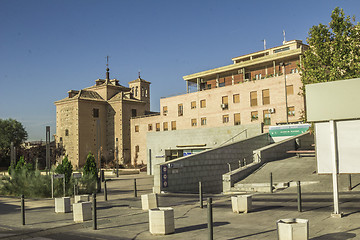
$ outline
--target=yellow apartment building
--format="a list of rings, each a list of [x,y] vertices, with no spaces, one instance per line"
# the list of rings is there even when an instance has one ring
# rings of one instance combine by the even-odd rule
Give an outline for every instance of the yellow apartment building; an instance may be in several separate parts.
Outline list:
[[[297,64],[301,65],[301,56],[308,47],[299,40],[287,41],[280,46],[241,56],[232,59],[233,63],[229,65],[192,74],[183,77],[186,82],[186,94],[164,98],[160,99],[160,113],[152,116],[139,116],[131,118],[131,164],[146,163],[152,159],[157,158],[157,162],[166,161],[167,155],[159,152],[164,150],[160,147],[157,152],[148,147],[156,141],[172,151],[180,150],[184,146],[178,144],[184,136],[185,130],[192,130],[195,135],[202,129],[219,129],[214,132],[207,131],[210,135],[204,135],[204,141],[188,147],[201,150],[201,146],[216,146],[216,143],[211,142],[215,134],[226,131],[230,132],[237,128],[241,131],[248,129],[253,125],[262,125],[261,131],[267,131],[270,125],[286,124],[301,122],[302,113],[304,109],[304,100],[300,89],[302,85]],[[151,135],[151,142],[147,141]],[[174,137],[165,138],[170,135]]]

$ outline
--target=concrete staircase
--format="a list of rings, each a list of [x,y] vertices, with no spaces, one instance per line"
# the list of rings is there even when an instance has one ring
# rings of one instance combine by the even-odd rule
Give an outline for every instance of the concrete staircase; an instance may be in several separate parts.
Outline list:
[[[331,175],[318,175],[316,171],[317,167],[315,157],[291,157],[286,159],[266,163],[260,168],[250,175],[241,181],[235,184],[231,189],[232,192],[270,192],[270,173],[272,173],[273,179],[274,191],[291,192],[296,192],[296,182],[301,180],[302,192],[332,192],[332,180]],[[339,175],[339,191],[349,191],[349,178],[347,174]],[[360,183],[360,175],[352,175],[352,190],[358,190]]]

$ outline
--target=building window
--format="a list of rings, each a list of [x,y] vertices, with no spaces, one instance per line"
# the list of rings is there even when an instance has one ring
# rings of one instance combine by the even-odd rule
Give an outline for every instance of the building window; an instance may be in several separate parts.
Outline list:
[[[60,142],[62,142],[62,137],[60,137]]]
[[[207,84],[207,89],[211,89],[211,84]]]
[[[171,121],[171,130],[176,130],[176,121]]]
[[[255,111],[251,112],[251,121],[255,121],[258,120],[258,111]]]
[[[223,122],[224,123],[228,123],[229,121],[229,115],[227,114],[222,116]]]
[[[141,96],[144,97],[145,96],[145,92],[144,87],[141,87]]]
[[[67,128],[65,131],[65,136],[69,136],[69,130]]]
[[[135,97],[139,96],[138,95],[138,86],[136,86],[135,91]]]
[[[148,124],[148,131],[152,131],[153,129],[153,128],[152,124]]]
[[[263,113],[263,119],[264,125],[271,125],[271,114],[269,110],[264,110]]]
[[[168,112],[168,110],[167,106],[163,106],[163,115],[166,116]]]
[[[197,126],[197,119],[191,119],[191,126],[193,127]]]
[[[261,73],[260,74],[256,74],[255,77],[256,80],[260,80],[262,76]]]
[[[206,108],[206,100],[204,99],[200,101],[200,107],[202,108]]]
[[[222,103],[221,108],[224,110],[228,109],[228,96],[222,96]]]
[[[135,109],[130,110],[132,111],[132,117],[136,117],[137,115],[137,110]]]
[[[240,113],[235,113],[234,116],[234,125],[240,125],[241,123],[240,117]]]
[[[183,116],[183,104],[178,104],[178,116]]]
[[[287,85],[286,87],[287,95],[293,95],[294,94],[293,85]]]
[[[196,101],[192,101],[191,104],[191,109],[195,109],[196,107]]]
[[[139,145],[136,145],[135,148],[135,152],[138,153],[139,151]]]
[[[156,131],[160,131],[160,123],[156,123]]]
[[[233,103],[240,103],[240,95],[238,94],[234,94],[233,97]]]
[[[139,125],[135,125],[135,132],[139,132]]]
[[[206,117],[202,117],[204,118],[201,118],[201,124],[202,126],[206,125],[206,120],[207,122]]]
[[[262,90],[262,97],[263,105],[271,104],[270,103],[270,94],[269,89],[264,89],[266,90]]]
[[[168,122],[164,122],[163,125],[163,129],[164,131],[168,131]]]
[[[288,106],[288,116],[295,116],[295,107],[294,106],[290,106],[289,108]]]
[[[145,89],[145,97],[148,97],[148,89]]]
[[[93,111],[93,116],[94,118],[98,118],[99,116],[99,109],[94,108]]]
[[[252,91],[254,92],[250,92],[250,106],[257,106],[257,91]]]

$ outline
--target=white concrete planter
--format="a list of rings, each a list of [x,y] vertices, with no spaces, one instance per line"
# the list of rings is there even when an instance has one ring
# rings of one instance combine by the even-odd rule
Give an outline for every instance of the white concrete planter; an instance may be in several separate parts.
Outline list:
[[[58,213],[64,213],[71,212],[70,203],[70,197],[64,197],[60,198],[55,198],[55,212]]]
[[[92,203],[90,202],[80,202],[78,203],[74,203],[73,206],[73,217],[75,222],[82,222],[93,219],[92,218],[92,211],[91,213]]]
[[[157,195],[153,193],[150,194],[142,195],[141,194],[142,208],[143,210],[147,210],[151,209],[156,208],[158,207],[157,202]]]
[[[306,219],[294,219],[289,218],[291,219],[281,219],[277,221],[278,240],[308,240],[309,238],[309,221]]]
[[[165,208],[160,208],[150,209],[149,212],[149,229],[151,234],[159,234],[163,235],[173,233],[175,230],[174,217],[174,213],[173,208],[167,207]]]
[[[233,196],[231,197],[232,207],[233,212],[238,213],[242,212],[247,213],[251,210],[252,206],[252,196],[250,195],[240,195],[236,196]]]
[[[84,202],[88,202],[89,200],[89,195],[75,195],[74,199],[74,203]]]

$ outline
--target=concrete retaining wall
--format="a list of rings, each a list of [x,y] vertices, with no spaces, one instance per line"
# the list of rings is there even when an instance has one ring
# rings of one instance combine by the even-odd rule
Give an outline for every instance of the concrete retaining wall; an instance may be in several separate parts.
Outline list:
[[[202,180],[203,192],[220,193],[222,190],[222,175],[229,171],[228,163],[238,164],[239,160],[252,155],[254,150],[265,146],[270,143],[270,136],[266,133],[245,140],[208,150],[192,155],[176,159],[162,164],[158,164],[154,166],[154,191],[158,193],[162,191],[175,192],[198,192],[198,182]],[[168,170],[168,187],[164,188],[162,186],[161,171],[160,172],[161,166],[171,166]]]
[[[253,162],[253,163],[235,170],[227,173],[222,176],[223,182],[223,190],[221,191],[225,192],[230,191],[231,187],[233,187],[235,183],[240,181],[248,176],[261,166],[264,163],[257,162]]]
[[[227,173],[223,175],[223,192],[227,192],[233,187],[235,183],[240,181],[245,178],[251,174],[265,163],[271,161],[279,160],[285,158],[292,156],[286,152],[290,150],[311,149],[315,148],[311,145],[314,143],[314,135],[307,132],[306,133],[286,139],[280,142],[269,145],[261,148],[254,151],[254,162],[251,164],[246,166]]]
[[[165,150],[184,150],[194,148],[190,146],[193,145],[204,146],[202,147],[194,147],[201,151],[215,148],[225,143],[232,143],[252,137],[256,136],[262,133],[262,124],[250,124],[246,125],[227,126],[212,128],[199,128],[170,131],[151,132],[147,133],[147,147],[148,165],[147,174],[154,175],[154,166],[164,163],[166,160]]]
[[[278,160],[290,157],[296,154],[291,154],[285,153],[290,150],[309,149],[315,148],[310,145],[314,143],[314,136],[308,132],[296,136],[292,137],[276,143],[261,148],[254,151],[254,161],[257,162],[263,162],[263,163],[271,161]]]

